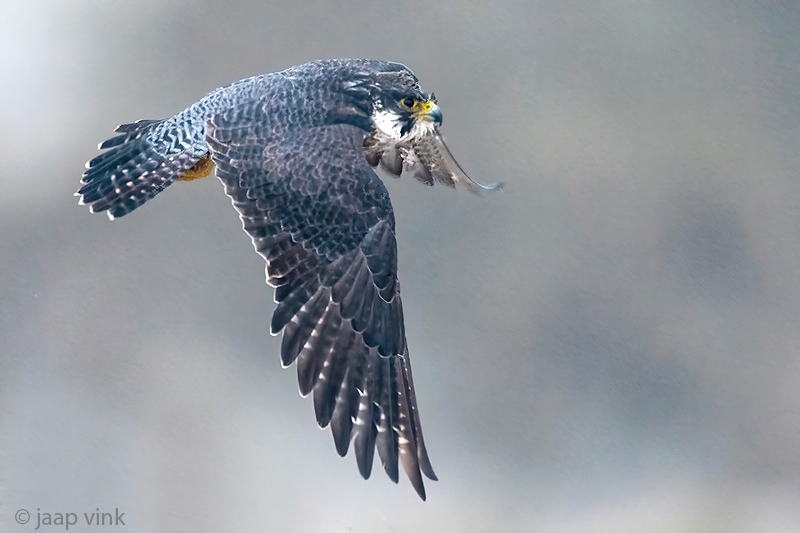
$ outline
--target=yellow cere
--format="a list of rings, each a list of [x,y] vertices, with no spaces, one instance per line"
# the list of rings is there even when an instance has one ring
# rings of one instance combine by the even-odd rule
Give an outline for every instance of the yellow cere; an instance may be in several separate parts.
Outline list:
[[[424,102],[415,102],[412,115],[417,118],[426,119],[429,114],[436,104],[431,100]]]

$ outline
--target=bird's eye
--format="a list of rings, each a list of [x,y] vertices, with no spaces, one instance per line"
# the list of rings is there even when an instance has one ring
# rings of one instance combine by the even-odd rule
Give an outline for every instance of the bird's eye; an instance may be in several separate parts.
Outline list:
[[[401,105],[406,108],[412,108],[414,105],[416,101],[413,97],[407,97],[401,100]]]

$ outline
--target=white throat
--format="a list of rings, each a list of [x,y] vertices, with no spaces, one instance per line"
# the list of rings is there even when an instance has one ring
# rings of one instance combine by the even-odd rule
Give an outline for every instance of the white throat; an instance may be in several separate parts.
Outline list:
[[[372,118],[378,130],[387,137],[395,141],[408,141],[412,139],[424,137],[432,133],[435,129],[435,123],[425,120],[415,120],[410,130],[401,136],[402,129],[404,124],[399,114],[385,109],[377,109],[374,113]]]
[[[415,120],[410,130],[405,135],[402,140],[406,141],[408,140],[421,138],[433,133],[435,129],[435,125],[433,122],[425,120]]]
[[[403,124],[401,123],[399,114],[383,109],[377,109],[373,115],[373,120],[377,128],[385,135],[395,140],[399,141],[401,137],[401,132]]]

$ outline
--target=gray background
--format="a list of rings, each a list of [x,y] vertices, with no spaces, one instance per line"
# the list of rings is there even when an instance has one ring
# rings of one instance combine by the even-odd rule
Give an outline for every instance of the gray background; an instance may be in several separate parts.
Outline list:
[[[800,532],[800,108],[800,9],[797,2],[477,2],[189,2],[5,1],[0,8],[0,173],[0,530],[31,531],[37,512],[122,511],[127,525],[107,531],[303,531]],[[337,458],[329,432],[316,429],[311,402],[298,397],[294,370],[279,369],[279,339],[268,336],[273,293],[264,283],[263,268],[216,178],[178,184],[130,216],[112,222],[77,205],[73,195],[85,163],[118,123],[173,115],[219,85],[322,57],[388,58],[409,65],[444,108],[443,134],[464,168],[479,181],[506,181],[505,192],[485,198],[384,176],[395,206],[407,328],[426,439],[440,482],[428,484],[429,502],[420,502],[405,478],[395,487],[377,467],[370,482],[361,481],[353,457]],[[13,520],[20,507],[34,514],[25,528]]]

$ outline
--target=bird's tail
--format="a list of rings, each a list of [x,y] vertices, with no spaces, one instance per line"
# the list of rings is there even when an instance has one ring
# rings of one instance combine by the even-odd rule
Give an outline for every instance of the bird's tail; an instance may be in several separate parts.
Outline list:
[[[121,134],[100,144],[99,149],[106,151],[88,162],[81,181],[82,185],[75,195],[80,197],[79,203],[89,205],[91,212],[106,211],[111,219],[124,216],[155,196],[176,180],[189,180],[207,176],[213,167],[204,138],[204,123],[193,120],[185,112],[165,120],[143,120],[133,123],[120,125],[115,131]]]

